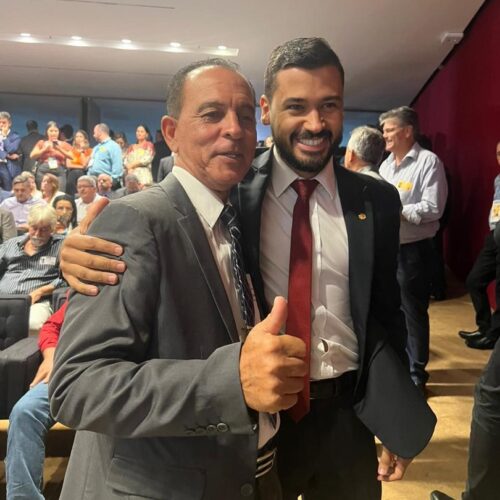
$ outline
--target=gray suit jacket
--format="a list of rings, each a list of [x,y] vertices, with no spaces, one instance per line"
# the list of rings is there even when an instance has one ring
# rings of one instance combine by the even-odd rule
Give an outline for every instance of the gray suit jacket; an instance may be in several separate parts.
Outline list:
[[[56,355],[55,365],[50,384],[51,408],[55,419],[78,430],[61,499],[116,499],[120,498],[201,499],[239,498],[242,490],[252,497],[257,453],[257,421],[244,403],[239,376],[240,345],[230,306],[206,237],[197,214],[175,176],[168,176],[162,183],[136,195],[113,201],[91,227],[91,233],[114,240],[125,247],[123,258],[128,268],[117,286],[104,286],[98,297],[71,296]]]

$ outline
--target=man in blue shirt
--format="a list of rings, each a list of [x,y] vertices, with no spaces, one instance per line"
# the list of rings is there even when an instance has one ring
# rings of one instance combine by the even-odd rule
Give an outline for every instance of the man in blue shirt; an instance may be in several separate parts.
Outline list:
[[[113,191],[121,186],[121,180],[123,173],[122,151],[119,145],[109,137],[109,127],[103,123],[95,125],[93,136],[98,143],[93,149],[89,163],[88,174],[96,176],[103,173],[110,175],[113,180]]]
[[[379,172],[383,179],[394,185],[399,193],[402,205],[400,232],[400,246],[397,275],[401,290],[401,301],[406,320],[408,333],[407,350],[410,362],[411,375],[414,382],[423,392],[429,376],[426,367],[429,357],[429,320],[428,311],[431,281],[430,271],[434,265],[434,252],[431,241],[439,228],[439,220],[443,213],[447,197],[447,182],[442,162],[435,154],[420,147],[416,140],[419,134],[418,114],[412,109],[404,106],[382,114],[379,119],[389,156],[381,165]]]

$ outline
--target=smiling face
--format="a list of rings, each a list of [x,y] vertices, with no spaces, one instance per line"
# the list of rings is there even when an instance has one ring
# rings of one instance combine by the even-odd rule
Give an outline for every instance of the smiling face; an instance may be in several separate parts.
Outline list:
[[[222,67],[204,67],[191,72],[184,83],[182,105],[178,119],[164,117],[162,121],[162,130],[172,151],[176,154],[176,164],[185,169],[209,188],[220,193],[221,198],[225,198],[229,190],[242,179],[248,170],[253,159],[256,142],[255,115],[255,107],[253,95],[246,81],[238,73]]]
[[[384,121],[382,125],[383,131],[383,136],[386,143],[386,151],[396,154],[396,155],[401,154],[403,155],[407,153],[413,144],[413,131],[412,127],[408,125],[406,126],[402,124],[397,118],[392,118]]]
[[[325,66],[317,69],[306,69],[294,67],[279,71],[276,78],[276,87],[271,101],[265,96],[261,97],[262,122],[271,126],[274,142],[284,160],[291,168],[304,177],[311,177],[323,169],[330,159],[336,146],[340,143],[342,136],[343,112],[343,86],[340,72],[333,66]]]

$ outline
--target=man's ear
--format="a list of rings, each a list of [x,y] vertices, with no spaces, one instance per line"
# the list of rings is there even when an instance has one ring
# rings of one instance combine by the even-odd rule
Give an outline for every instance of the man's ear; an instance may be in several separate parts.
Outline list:
[[[414,130],[412,126],[409,125],[404,128],[404,134],[406,139],[409,139],[414,137]]]
[[[264,125],[270,125],[270,102],[266,95],[262,95],[260,99],[261,117],[261,123]]]
[[[353,161],[355,153],[354,153],[352,149],[348,148],[346,148],[346,150],[344,160],[344,166],[349,169]]]
[[[177,142],[176,138],[177,120],[170,116],[167,115],[162,117],[161,122],[161,130],[166,143],[169,147],[172,152],[177,152]]]

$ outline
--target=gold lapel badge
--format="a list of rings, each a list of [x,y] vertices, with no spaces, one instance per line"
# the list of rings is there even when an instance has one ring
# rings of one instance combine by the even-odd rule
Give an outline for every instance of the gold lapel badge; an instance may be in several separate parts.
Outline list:
[[[366,220],[367,217],[365,213],[359,213],[358,215],[358,219],[364,221],[362,220]]]

